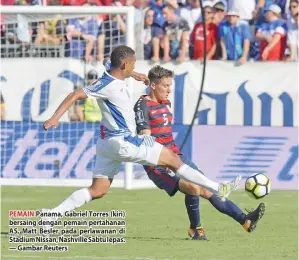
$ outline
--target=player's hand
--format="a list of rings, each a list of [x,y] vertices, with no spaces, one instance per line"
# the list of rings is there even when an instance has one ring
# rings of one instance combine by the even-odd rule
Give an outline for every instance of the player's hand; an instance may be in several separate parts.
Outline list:
[[[58,127],[58,120],[54,119],[55,118],[50,118],[50,119],[44,122],[43,127],[46,132],[49,128],[53,127],[56,128]]]
[[[150,82],[149,79],[145,74],[141,73],[134,72],[132,75],[133,78],[138,81],[142,81],[145,85],[149,85]]]

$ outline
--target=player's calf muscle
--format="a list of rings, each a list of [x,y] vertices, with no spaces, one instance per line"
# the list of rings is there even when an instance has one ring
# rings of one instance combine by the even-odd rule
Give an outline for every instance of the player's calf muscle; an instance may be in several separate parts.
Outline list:
[[[111,184],[112,182],[113,181],[109,179],[105,179],[99,178],[100,179],[94,178],[92,184],[88,189],[90,194],[93,199],[101,198],[105,196],[108,192]]]
[[[179,183],[179,187],[180,191],[186,194],[196,196],[200,196],[206,199],[209,199],[213,194],[213,193],[202,187],[186,181],[181,179]]]
[[[88,189],[90,194],[93,199],[96,199],[104,197],[107,194],[108,190],[97,190],[93,188],[89,187]]]
[[[193,184],[184,180],[181,179],[179,182],[179,187],[180,191],[184,193],[184,194],[196,196],[200,196],[201,194],[201,187]]]
[[[171,170],[176,171],[183,163],[178,155],[172,151],[164,147],[163,148],[160,155],[158,165],[161,166],[166,166],[170,168]]]

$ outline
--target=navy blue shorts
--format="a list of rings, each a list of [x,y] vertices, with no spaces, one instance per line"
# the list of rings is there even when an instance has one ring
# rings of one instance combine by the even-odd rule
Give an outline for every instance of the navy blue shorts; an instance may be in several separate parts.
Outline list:
[[[169,196],[174,196],[179,189],[179,182],[180,178],[176,176],[173,172],[169,172],[165,170],[165,168],[157,166],[154,167],[144,166],[144,168],[146,171],[149,178],[150,179],[154,182],[157,187],[167,192]],[[183,155],[179,155],[182,161],[186,164],[194,169],[199,170],[199,168],[188,158]]]

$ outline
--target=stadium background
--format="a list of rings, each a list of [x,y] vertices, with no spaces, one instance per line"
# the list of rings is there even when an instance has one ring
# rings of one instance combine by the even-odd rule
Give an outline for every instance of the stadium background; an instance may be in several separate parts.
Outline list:
[[[227,179],[241,172],[245,177],[255,172],[265,172],[272,180],[274,189],[297,189],[298,168],[297,110],[297,85],[296,64],[264,63],[250,63],[236,68],[232,63],[209,62],[204,89],[196,123],[184,148],[185,153],[189,156],[213,179]],[[58,105],[73,88],[76,82],[84,79],[83,64],[79,60],[63,59],[36,59],[20,59],[2,60],[2,91],[5,101],[6,121],[2,121],[1,128],[2,133],[1,142],[1,177],[7,181],[11,178],[37,178],[35,185],[44,179],[59,180],[59,184],[63,178],[67,184],[77,179],[89,179],[92,175],[91,170],[95,157],[95,144],[98,133],[98,123],[82,122],[71,122],[67,112],[62,120],[59,129],[43,132],[42,124],[54,111]],[[164,65],[174,70],[175,74],[173,92],[170,98],[174,115],[174,128],[176,139],[179,144],[183,141],[187,128],[191,121],[197,99],[202,66],[193,61],[178,65],[170,63]],[[151,183],[146,181],[147,177],[142,168],[135,164],[133,178],[143,186],[147,186]],[[142,84],[131,82],[135,100],[148,90]],[[144,61],[137,61],[136,70],[146,74],[151,65]],[[114,185],[123,186],[123,170],[115,179],[120,180]],[[95,67],[100,74],[103,70],[102,64]],[[18,77],[14,77],[16,71],[21,72]],[[15,180],[23,184],[23,180]],[[45,70],[40,70],[46,64]]]
[[[251,257],[263,259],[281,259],[288,256],[293,260],[298,252],[296,248],[297,234],[297,222],[298,158],[298,68],[297,63],[270,62],[249,62],[241,66],[235,66],[234,62],[208,61],[206,79],[197,119],[184,149],[185,154],[191,157],[210,178],[216,180],[226,180],[241,172],[245,177],[257,172],[264,172],[271,178],[274,190],[282,190],[265,199],[268,207],[275,204],[277,208],[270,207],[268,224],[262,230],[269,233],[259,246],[260,234],[255,236],[256,242],[250,245],[257,247],[254,253],[248,253],[249,245],[241,247]],[[36,191],[42,197],[55,192],[48,201],[56,204],[74,188],[48,188],[52,186],[84,186],[90,183],[91,171],[95,153],[95,142],[98,135],[98,123],[82,122],[70,122],[69,114],[64,116],[58,129],[44,132],[41,123],[48,118],[68,93],[85,81],[87,72],[94,68],[100,75],[104,68],[100,63],[91,63],[72,57],[62,57],[56,54],[61,50],[56,46],[45,45],[41,47],[41,54],[32,54],[28,48],[18,49],[20,45],[14,44],[1,50],[9,50],[10,55],[1,58],[1,92],[5,109],[5,120],[1,122],[1,183],[12,187],[2,187],[2,219],[7,219],[7,212],[12,206],[16,208],[34,208],[45,204],[42,200],[32,202],[30,198],[35,197]],[[186,220],[174,208],[182,209],[182,198],[178,198],[173,202],[161,196],[161,191],[141,190],[137,189],[152,187],[141,167],[133,165],[133,187],[136,191],[113,190],[109,201],[102,208],[109,209],[109,203],[117,204],[119,195],[126,201],[134,201],[134,197],[146,197],[143,202],[151,205],[147,208],[142,204],[139,211],[132,205],[121,202],[121,206],[131,214],[131,233],[129,237],[141,251],[135,252],[131,243],[130,251],[123,255],[122,249],[113,254],[109,253],[110,248],[105,246],[100,254],[108,259],[145,259],[183,259],[190,254],[187,259],[193,259],[192,247],[183,242],[185,247],[180,253],[173,253],[158,245],[161,241],[164,245],[168,243],[167,237],[172,236],[171,232],[180,232],[174,235],[174,247],[180,247],[180,239],[185,236],[181,229]],[[180,144],[191,121],[198,95],[200,82],[202,75],[202,65],[195,61],[187,61],[182,64],[171,62],[162,64],[174,70],[175,74],[173,92],[171,96],[176,141]],[[288,224],[284,229],[289,234],[282,243],[292,249],[269,252],[278,240],[271,240],[277,233],[270,227],[279,223],[279,219],[285,217],[280,206],[285,204]],[[203,215],[212,222],[209,227],[214,240],[223,241],[223,234],[219,233],[219,229],[211,227],[214,220],[223,229],[231,229],[230,223],[226,223],[227,219],[217,222],[214,211]],[[149,212],[167,209],[173,217],[177,217],[175,230],[167,225],[167,217],[160,221],[150,222],[158,216]],[[225,253],[230,258],[215,256],[211,251],[215,245],[205,246],[211,250],[201,254],[214,259],[240,259],[244,252],[239,249],[234,257],[224,243]],[[142,225],[138,216],[155,225],[154,230],[147,230],[147,235],[138,235],[139,231],[137,225]],[[131,90],[135,99],[148,90],[140,83],[130,81]],[[146,73],[153,63],[139,59],[136,64],[136,71]],[[124,166],[112,186],[117,187],[125,187]],[[239,192],[234,198],[239,202],[252,206],[252,201]],[[239,240],[248,243],[247,238],[243,234],[232,237],[231,246]],[[78,255],[92,254],[93,258],[100,255],[81,248]],[[7,244],[1,246],[6,255],[5,259],[14,259],[7,254]],[[44,19],[42,15],[37,18],[28,17],[30,23]],[[166,225],[168,234],[159,233]],[[7,231],[7,225],[2,223],[2,230]],[[148,197],[156,200],[155,206]],[[158,248],[154,254],[150,248]],[[46,188],[35,188],[40,185]],[[110,43],[109,48],[116,43]],[[145,243],[150,243],[148,249]]]

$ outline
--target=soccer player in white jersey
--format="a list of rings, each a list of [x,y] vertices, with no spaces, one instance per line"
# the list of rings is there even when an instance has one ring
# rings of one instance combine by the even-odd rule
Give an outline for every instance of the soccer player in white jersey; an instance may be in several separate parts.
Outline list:
[[[211,181],[199,171],[183,163],[178,155],[155,141],[155,137],[143,135],[136,135],[136,128],[134,108],[134,102],[131,98],[125,79],[131,77],[133,72],[136,60],[135,52],[129,47],[122,45],[115,48],[110,55],[111,65],[110,74],[106,71],[100,78],[90,85],[70,93],[57,109],[51,118],[44,123],[44,129],[47,130],[52,127],[58,127],[58,122],[62,115],[79,99],[96,98],[102,113],[102,119],[100,129],[100,136],[97,143],[96,150],[96,162],[93,171],[93,180],[90,187],[81,189],[74,192],[58,206],[50,210],[44,211],[59,213],[63,216],[65,212],[71,211],[95,199],[103,197],[108,191],[115,175],[119,172],[122,162],[133,162],[145,165],[153,166],[157,165],[167,167],[174,171],[179,177],[206,188],[224,199],[236,188],[240,179],[240,176],[228,183],[219,183]]]

